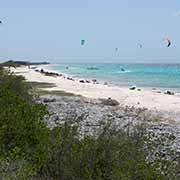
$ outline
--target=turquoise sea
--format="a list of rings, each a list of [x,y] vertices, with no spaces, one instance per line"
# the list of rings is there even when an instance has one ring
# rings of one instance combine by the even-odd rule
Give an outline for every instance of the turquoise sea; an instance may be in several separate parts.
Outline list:
[[[139,87],[141,87],[154,88],[152,87],[167,89],[176,89],[176,91],[180,91],[180,64],[124,64],[106,64],[100,64],[102,63],[94,64],[86,64],[80,63],[82,64],[55,64],[50,65],[50,69],[64,73],[69,75],[73,77],[91,79],[96,79],[100,81],[101,82],[108,82],[114,85],[123,86],[130,86],[135,85]]]

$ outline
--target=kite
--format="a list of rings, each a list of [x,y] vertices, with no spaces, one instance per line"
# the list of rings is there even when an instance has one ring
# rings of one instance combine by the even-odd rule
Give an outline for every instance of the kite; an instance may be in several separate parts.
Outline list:
[[[165,40],[167,42],[167,46],[165,47],[170,47],[171,45],[172,44],[170,39],[168,38],[164,38],[164,42]]]
[[[142,44],[139,43],[138,45],[140,49],[141,48],[143,47]]]
[[[85,40],[81,40],[81,45],[84,45],[85,44]]]

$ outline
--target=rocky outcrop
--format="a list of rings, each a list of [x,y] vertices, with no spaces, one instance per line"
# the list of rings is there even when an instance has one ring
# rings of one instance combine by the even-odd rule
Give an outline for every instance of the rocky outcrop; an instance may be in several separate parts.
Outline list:
[[[169,95],[174,95],[175,93],[171,91],[168,90],[163,93]]]
[[[132,90],[135,90],[136,88],[136,86],[133,86],[128,89]]]
[[[54,98],[43,98],[43,102],[46,103],[51,103],[56,101],[56,99]]]

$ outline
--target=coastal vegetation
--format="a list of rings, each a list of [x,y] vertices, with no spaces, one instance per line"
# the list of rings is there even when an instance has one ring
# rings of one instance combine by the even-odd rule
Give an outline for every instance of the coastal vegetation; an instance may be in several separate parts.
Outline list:
[[[34,61],[34,63],[27,61],[20,61],[8,60],[10,61],[6,61],[2,63],[0,63],[0,66],[1,68],[5,66],[8,67],[19,67],[23,65],[25,66],[30,65],[45,65],[50,63],[46,62],[39,62],[35,63]]]
[[[56,85],[52,83],[38,82],[27,82],[27,83],[31,88],[34,94],[41,95],[48,95],[46,94],[51,95],[66,96],[75,96],[75,94],[63,91],[57,90],[50,91],[45,89],[46,88],[51,88],[56,86]]]
[[[174,152],[170,151],[166,152],[169,158],[158,150],[153,159],[152,156],[159,146],[174,139],[174,136],[163,136],[158,139],[158,144],[153,133],[149,134],[144,126],[130,127],[126,129],[119,128],[116,126],[112,125],[110,121],[106,121],[99,126],[94,134],[82,134],[80,128],[80,120],[86,117],[81,116],[76,123],[72,123],[74,114],[70,114],[72,121],[66,121],[65,123],[57,124],[54,128],[49,128],[44,120],[51,116],[51,113],[48,111],[47,106],[41,103],[37,103],[34,88],[41,87],[45,87],[50,86],[47,84],[27,83],[22,76],[16,76],[0,68],[0,159],[0,179],[7,180],[85,180],[150,180],[174,180],[179,179],[179,166],[178,159],[172,161],[171,156],[173,159]]]

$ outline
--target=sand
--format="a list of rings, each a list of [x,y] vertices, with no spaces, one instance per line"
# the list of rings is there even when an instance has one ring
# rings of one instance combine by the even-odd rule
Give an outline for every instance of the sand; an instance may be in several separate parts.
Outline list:
[[[86,83],[81,83],[77,80],[73,81],[65,79],[62,77],[56,77],[46,76],[38,72],[37,71],[36,73],[34,69],[28,69],[28,67],[23,66],[15,69],[11,67],[11,71],[20,75],[23,75],[27,81],[45,82],[49,83],[53,83],[57,86],[55,87],[45,89],[50,91],[57,90],[61,90],[90,98],[108,98],[110,97],[119,101],[121,105],[136,106],[134,107],[146,108],[150,110],[172,112],[175,114],[180,114],[180,95],[177,94],[173,95],[169,95],[162,93],[164,92],[159,93],[149,90],[145,89],[141,89],[141,91],[133,90],[129,90],[129,88],[127,87],[120,87],[100,84]],[[39,68],[47,69],[47,66],[39,66]]]

